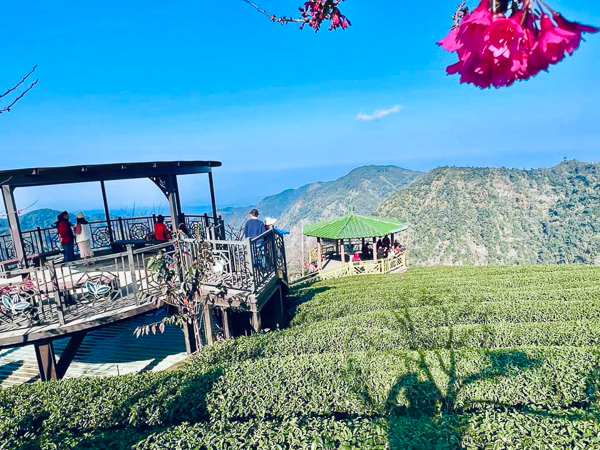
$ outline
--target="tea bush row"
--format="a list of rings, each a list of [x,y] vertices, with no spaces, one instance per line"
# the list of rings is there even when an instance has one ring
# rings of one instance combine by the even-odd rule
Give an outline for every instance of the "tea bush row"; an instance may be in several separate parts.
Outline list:
[[[331,354],[265,359],[234,364],[202,374],[200,368],[190,366],[183,372],[104,378],[93,378],[29,386],[25,389],[12,389],[0,394],[0,442],[37,439],[42,434],[131,428],[146,429],[189,422],[225,422],[256,419],[275,420],[292,417],[356,417],[394,415],[421,415],[433,418],[442,411],[468,413],[495,404],[513,407],[536,405],[549,409],[589,405],[598,393],[600,353],[595,349],[562,348],[536,348],[527,350],[406,352],[386,353],[369,352],[348,356]]]
[[[204,351],[200,358],[208,364],[224,364],[241,360],[334,352],[345,354],[364,351],[424,350],[474,348],[489,349],[526,346],[600,346],[600,319],[562,322],[474,324],[449,327],[423,328],[397,327],[396,329],[359,326],[334,325],[324,321],[321,326],[297,327],[274,334],[264,334],[245,339],[231,341]]]
[[[566,274],[556,275],[554,280],[542,281],[536,279],[537,271],[528,268],[526,273],[529,281],[520,286],[511,286],[515,281],[509,277],[505,283],[494,283],[482,275],[467,277],[461,272],[461,268],[452,268],[457,276],[442,280],[424,280],[418,275],[425,269],[415,269],[404,275],[394,276],[355,277],[342,280],[336,280],[294,290],[292,296],[299,305],[293,323],[297,325],[375,310],[404,308],[431,305],[442,305],[458,302],[513,301],[535,301],[539,302],[563,300],[600,300],[600,268],[581,268],[577,266]],[[518,278],[525,276],[513,269],[513,276]],[[580,272],[585,275],[576,276]]]

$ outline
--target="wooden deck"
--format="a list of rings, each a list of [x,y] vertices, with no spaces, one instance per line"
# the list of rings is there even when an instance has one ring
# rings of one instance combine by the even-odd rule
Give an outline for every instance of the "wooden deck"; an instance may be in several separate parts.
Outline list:
[[[90,331],[155,310],[161,306],[161,295],[158,285],[147,268],[148,259],[160,251],[166,252],[167,256],[175,252],[172,244],[163,244],[154,246],[96,258],[92,261],[95,265],[88,267],[82,262],[54,265],[6,273],[4,279],[0,279],[0,289],[4,290],[0,307],[0,349],[50,341],[85,331]],[[215,306],[223,308],[243,308],[251,313],[258,313],[277,289],[282,280],[286,278],[285,253],[282,236],[271,231],[258,239],[243,242],[216,240],[207,241],[213,248],[213,257],[220,268],[206,278],[203,289],[214,290],[221,284],[228,287],[227,297],[219,300]],[[193,253],[194,242],[190,240],[190,254]]]

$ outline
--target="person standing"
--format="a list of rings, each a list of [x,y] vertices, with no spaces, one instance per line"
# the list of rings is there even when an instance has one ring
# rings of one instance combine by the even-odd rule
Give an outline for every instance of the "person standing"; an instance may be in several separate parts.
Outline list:
[[[56,224],[57,232],[59,237],[60,243],[63,249],[64,259],[65,264],[74,260],[74,236],[70,221],[69,220],[69,214],[67,211],[63,211],[62,213],[57,216],[57,220]]]
[[[267,231],[265,224],[259,219],[259,211],[256,209],[252,209],[250,213],[250,217],[247,221],[244,228],[244,234],[246,238],[254,238],[261,235]]]
[[[266,217],[264,221],[265,226],[266,230],[274,229],[274,226],[277,221],[276,219],[270,217]]]
[[[157,215],[157,221],[154,226],[154,231],[155,239],[160,242],[168,242],[170,239],[170,234],[168,229],[164,222],[165,219],[163,215]]]
[[[94,254],[91,248],[91,228],[89,222],[87,221],[83,212],[79,212],[76,217],[75,234],[77,245],[79,249],[80,257],[83,259],[93,258]]]

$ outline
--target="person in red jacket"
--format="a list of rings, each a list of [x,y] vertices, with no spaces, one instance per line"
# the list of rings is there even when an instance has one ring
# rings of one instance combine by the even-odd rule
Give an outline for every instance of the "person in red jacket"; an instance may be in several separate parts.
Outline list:
[[[57,216],[56,226],[61,246],[62,246],[64,255],[64,261],[65,263],[74,261],[74,236],[71,224],[69,221],[69,214],[67,211],[63,211],[62,213]]]
[[[169,231],[167,227],[164,223],[165,218],[161,215],[157,215],[157,221],[154,226],[154,233],[156,241],[164,242],[168,242],[170,239],[170,235]]]

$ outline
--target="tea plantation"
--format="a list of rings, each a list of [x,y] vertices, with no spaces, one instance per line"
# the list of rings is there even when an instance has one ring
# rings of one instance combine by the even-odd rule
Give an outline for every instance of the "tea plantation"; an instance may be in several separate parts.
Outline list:
[[[434,449],[600,449],[600,268],[577,266],[539,266],[535,267],[433,268],[414,269],[405,274],[341,279],[296,289],[292,294],[295,307],[290,329],[238,339],[208,348],[178,371],[99,379],[95,378],[27,385],[0,393],[0,449],[63,449],[80,448],[117,449]]]

